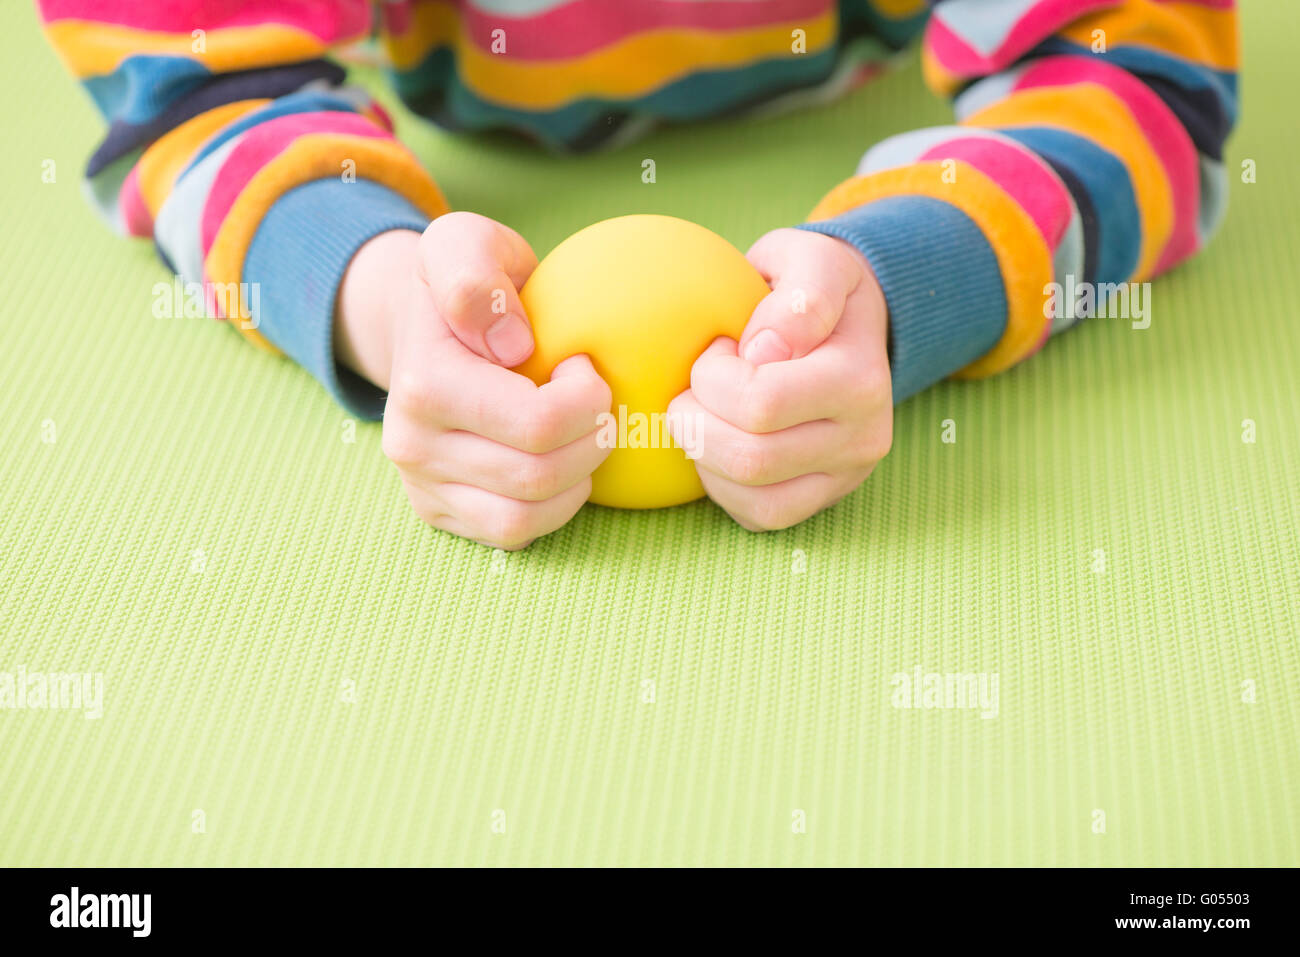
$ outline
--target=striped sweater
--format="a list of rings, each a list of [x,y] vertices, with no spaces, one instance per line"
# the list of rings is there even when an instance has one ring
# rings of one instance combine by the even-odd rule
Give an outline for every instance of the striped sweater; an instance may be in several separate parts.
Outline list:
[[[384,396],[334,361],[331,338],[334,297],[349,260],[364,241],[389,228],[421,229],[448,208],[434,178],[392,135],[390,119],[366,92],[351,86],[332,52],[378,31],[395,89],[408,107],[449,129],[515,129],[554,149],[585,150],[664,121],[689,121],[846,88],[864,79],[884,54],[920,38],[926,83],[954,102],[955,125],[913,131],[870,146],[852,177],[830,189],[802,227],[851,241],[872,263],[890,310],[890,359],[897,401],[947,376],[986,377],[1024,359],[1072,321],[1073,310],[1044,308],[1049,288],[1145,281],[1198,251],[1221,219],[1227,187],[1222,150],[1237,113],[1235,0],[795,0],[395,0],[375,6],[364,0],[39,0],[48,39],[107,120],[108,132],[86,168],[89,193],[104,216],[123,234],[152,238],[169,268],[210,292],[209,305],[257,345],[295,358],[355,414],[379,417]]]

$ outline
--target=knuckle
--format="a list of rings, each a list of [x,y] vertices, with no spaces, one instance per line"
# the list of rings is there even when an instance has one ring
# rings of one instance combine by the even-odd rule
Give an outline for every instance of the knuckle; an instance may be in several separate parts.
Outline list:
[[[520,412],[515,422],[515,433],[519,448],[530,453],[544,453],[557,448],[562,442],[565,432],[565,423],[561,415],[552,408],[535,408]]]
[[[607,412],[613,404],[613,394],[611,386],[598,374],[592,377],[591,391],[589,399],[591,407],[597,411],[597,416],[601,412]]]
[[[545,459],[533,456],[521,463],[514,471],[513,486],[517,497],[529,501],[543,501],[550,498],[559,491],[559,475],[557,467]]]
[[[391,385],[390,394],[395,403],[401,407],[417,413],[426,414],[436,413],[441,409],[443,402],[438,378],[413,370],[406,370],[399,374]],[[387,434],[388,420],[385,420],[385,434]]]
[[[529,539],[518,543],[499,545],[491,544],[490,547],[499,548],[504,551],[510,552],[514,552],[522,550],[528,547],[536,539]]]
[[[422,235],[422,240],[426,245],[436,243],[443,234],[462,232],[468,228],[473,228],[477,225],[478,215],[462,210],[447,212],[430,222]]]
[[[758,443],[751,441],[743,441],[735,444],[729,448],[725,454],[722,466],[725,474],[732,480],[745,485],[761,484],[770,470],[769,457]]]
[[[797,287],[802,294],[804,312],[814,316],[824,316],[832,312],[834,304],[830,295],[821,285],[814,283],[804,283]]]
[[[810,283],[799,286],[797,291],[802,293],[801,308],[794,311],[804,313],[803,317],[811,329],[823,336],[833,329],[838,319],[841,305],[825,288],[817,284]]]
[[[873,365],[867,368],[850,370],[836,379],[834,391],[840,397],[839,408],[842,415],[852,421],[869,421],[873,424],[882,419],[889,419],[892,424],[893,405],[892,384],[889,368]]]
[[[882,428],[870,428],[852,446],[851,467],[860,470],[870,470],[888,454],[892,445],[892,423],[886,423]]]
[[[877,453],[876,442],[872,437],[868,437],[850,447],[847,465],[849,469],[858,472],[871,469],[878,462],[880,457]]]
[[[443,318],[450,323],[459,324],[473,318],[472,312],[489,279],[480,271],[467,266],[461,266],[446,282],[441,299]]]
[[[385,420],[381,440],[381,447],[385,456],[399,468],[413,467],[421,463],[425,456],[425,448],[419,432],[399,418]]]
[[[424,502],[418,503],[412,502],[413,508],[420,520],[426,524],[435,527],[439,527],[439,523],[444,519],[445,513],[434,504]]]
[[[752,504],[750,510],[750,522],[760,531],[775,531],[787,528],[797,523],[801,517],[779,495],[759,495]]]
[[[892,449],[893,433],[892,415],[883,421],[880,428],[875,432],[875,462],[878,462],[886,457]]]
[[[741,421],[737,423],[745,431],[753,433],[762,433],[774,431],[777,420],[778,404],[778,395],[772,388],[760,382],[755,378],[751,378],[742,391],[738,415]]]
[[[890,373],[886,363],[873,363],[859,373],[855,378],[856,389],[854,393],[866,407],[878,407],[885,404],[892,405],[892,386]]]
[[[427,259],[432,253],[441,235],[447,227],[447,221],[453,213],[447,213],[431,221],[425,228],[421,235],[418,245],[421,261]]]
[[[779,229],[765,233],[752,243],[746,253],[746,257],[756,264],[761,263],[767,258],[769,248],[778,243],[778,239],[773,238],[781,231]]]
[[[487,524],[487,540],[499,548],[518,548],[536,538],[540,532],[535,526],[531,509],[523,504],[506,504],[498,509],[496,513]]]

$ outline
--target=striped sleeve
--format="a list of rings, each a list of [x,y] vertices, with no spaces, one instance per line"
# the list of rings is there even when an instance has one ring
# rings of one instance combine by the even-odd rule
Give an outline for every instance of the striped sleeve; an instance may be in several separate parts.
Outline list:
[[[372,14],[367,0],[174,0],[164,4],[122,0],[39,0],[47,40],[84,87],[107,124],[107,133],[86,166],[86,184],[93,204],[118,233],[153,239],[162,259],[195,293],[202,291],[208,311],[225,318],[253,343],[275,353],[286,353],[316,376],[345,406],[370,418],[382,411],[382,394],[334,363],[331,338],[335,291],[355,250],[373,235],[391,228],[420,229],[447,208],[437,186],[413,156],[393,137],[388,116],[366,93],[344,85],[344,69],[328,56],[332,49],[369,35]]]
[[[946,376],[973,378],[995,374],[1031,355],[1081,312],[1062,302],[1060,291],[1145,281],[1195,254],[1217,229],[1227,194],[1222,148],[1237,115],[1237,26],[1234,0],[938,0],[927,25],[922,55],[927,84],[954,101],[957,124],[894,136],[866,152],[854,177],[838,185],[818,204],[803,227],[849,240],[872,262],[889,304],[895,400],[901,400]]]

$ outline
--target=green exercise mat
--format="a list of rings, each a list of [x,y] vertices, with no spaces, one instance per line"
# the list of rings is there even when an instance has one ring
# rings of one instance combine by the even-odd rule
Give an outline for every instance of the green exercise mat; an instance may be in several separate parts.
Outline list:
[[[1300,858],[1300,505],[1300,198],[1293,4],[1244,3],[1244,119],[1227,156],[1233,184],[1228,221],[1209,251],[1154,285],[1150,329],[1089,320],[1013,371],[981,383],[945,383],[898,408],[894,450],[864,487],[834,509],[783,533],[752,536],[707,502],[646,514],[586,507],[569,526],[518,554],[495,553],[422,526],[408,507],[374,425],[351,423],[303,371],[257,351],[217,322],[153,316],[154,284],[169,278],[148,244],[111,237],[83,202],[79,174],[101,131],[89,105],[40,38],[30,4],[7,3],[0,32],[0,88],[5,91],[0,248],[0,675],[98,675],[78,710],[33,706],[0,709],[0,865],[685,864],[1283,865]],[[800,113],[665,130],[611,154],[547,157],[504,138],[451,139],[397,109],[399,132],[437,175],[452,203],[511,222],[543,253],[577,228],[611,215],[654,211],[698,221],[743,247],[769,228],[798,221],[876,139],[950,115],[922,86],[915,50],[891,73],[844,100]],[[900,707],[903,682],[919,675],[972,675],[941,691],[985,690],[985,703],[941,696]],[[641,182],[642,159],[656,160],[657,182]],[[1254,160],[1257,182],[1241,182],[1242,161]]]

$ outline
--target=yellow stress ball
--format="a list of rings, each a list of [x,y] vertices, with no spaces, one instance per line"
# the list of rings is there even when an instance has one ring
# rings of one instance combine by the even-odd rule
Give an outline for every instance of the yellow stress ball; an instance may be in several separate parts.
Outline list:
[[[770,290],[763,278],[735,247],[701,225],[662,215],[629,215],[595,223],[564,240],[540,263],[519,294],[536,336],[535,352],[515,370],[539,384],[547,383],[555,366],[573,354],[586,353],[613,392],[613,409],[597,421],[598,441],[614,450],[594,473],[591,502],[623,508],[657,508],[688,502],[705,494],[687,452],[698,452],[699,433],[696,422],[679,422],[680,448],[664,428],[669,401],[689,387],[691,364],[718,335],[739,339],[753,310]]]

